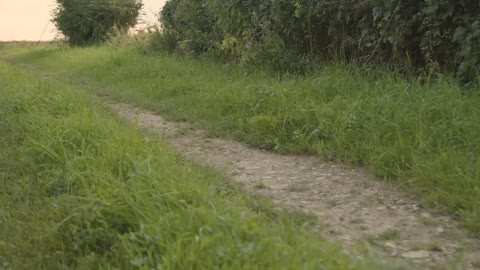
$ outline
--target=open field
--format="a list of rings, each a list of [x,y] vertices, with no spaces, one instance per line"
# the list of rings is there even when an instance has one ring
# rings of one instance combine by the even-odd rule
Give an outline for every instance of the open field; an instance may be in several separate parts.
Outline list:
[[[325,159],[364,165],[373,173],[392,181],[397,185],[418,196],[424,207],[452,213],[474,232],[480,232],[480,129],[480,88],[463,89],[447,77],[424,83],[405,79],[391,72],[365,71],[351,65],[337,64],[326,65],[307,77],[276,76],[231,65],[218,64],[207,59],[178,58],[167,54],[146,54],[136,49],[114,49],[106,47],[84,49],[21,49],[5,50],[10,60],[38,71],[50,71],[61,80],[81,82],[95,94],[108,96],[147,108],[176,120],[184,120],[213,134],[238,139],[257,147],[285,153],[314,153]]]
[[[137,48],[65,48],[56,44],[11,44],[0,47],[1,104],[0,126],[2,151],[0,159],[4,212],[0,258],[6,267],[27,268],[97,267],[191,269],[279,269],[319,269],[385,269],[385,262],[393,269],[404,269],[379,251],[408,259],[420,268],[444,269],[475,269],[480,262],[476,260],[479,248],[477,238],[480,228],[480,109],[480,92],[478,87],[463,88],[447,77],[422,82],[402,77],[395,73],[361,69],[353,65],[334,63],[323,66],[307,76],[276,75],[249,68],[215,62],[207,58],[181,58],[168,54],[152,54]],[[140,126],[160,131],[161,136],[141,131],[117,119],[98,98],[87,97],[86,93],[106,98],[124,118],[139,122]],[[229,143],[232,138],[255,148],[285,154],[308,154],[284,157]],[[381,178],[376,179],[361,169],[338,166],[338,161],[365,168]],[[280,211],[277,206],[307,212],[318,218],[316,223],[306,214]],[[317,226],[328,226],[320,233],[332,241],[341,241],[344,245],[326,242],[318,235]],[[146,110],[161,114],[178,124],[167,124]],[[253,193],[263,194],[273,199],[273,204]],[[225,178],[231,178],[244,185],[240,188]],[[198,130],[205,130],[205,137],[195,137]],[[199,164],[208,164],[219,168],[221,172]],[[271,180],[261,180],[267,170]],[[470,231],[466,232],[458,227],[459,222]],[[134,110],[121,102],[138,106]]]
[[[5,63],[0,62],[0,176],[0,265],[7,269],[113,269],[298,269],[299,264],[304,269],[385,269],[375,257],[363,256],[354,259],[344,254],[338,245],[325,242],[304,227],[308,219],[301,215],[272,210],[268,202],[258,197],[248,195],[213,170],[193,163],[177,155],[161,139],[142,132],[120,121],[99,100],[87,96],[82,89],[50,79],[37,77]]]
[[[480,270],[480,19],[480,6],[468,0],[416,1],[330,1],[273,0],[255,1],[189,0],[44,0],[26,6],[19,0],[1,0],[0,17],[12,22],[0,25],[0,51],[0,270],[27,269],[382,269]],[[56,27],[54,41],[43,41],[52,27]]]

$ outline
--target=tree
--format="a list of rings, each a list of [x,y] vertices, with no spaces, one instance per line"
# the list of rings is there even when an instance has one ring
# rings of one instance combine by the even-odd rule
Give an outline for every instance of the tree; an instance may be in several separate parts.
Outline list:
[[[67,38],[71,45],[83,46],[105,41],[116,27],[119,30],[126,30],[136,25],[138,16],[143,5],[141,0],[57,0],[58,8],[54,11],[52,21],[60,32]]]

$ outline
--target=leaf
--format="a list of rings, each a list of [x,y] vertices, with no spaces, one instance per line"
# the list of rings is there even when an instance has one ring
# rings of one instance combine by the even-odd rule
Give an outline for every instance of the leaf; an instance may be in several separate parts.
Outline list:
[[[372,12],[374,20],[375,22],[383,13],[383,9],[381,7],[377,6],[373,8]]]
[[[464,29],[466,28],[461,27],[457,27],[453,36],[452,41],[456,42],[460,41],[464,38],[466,30]]]

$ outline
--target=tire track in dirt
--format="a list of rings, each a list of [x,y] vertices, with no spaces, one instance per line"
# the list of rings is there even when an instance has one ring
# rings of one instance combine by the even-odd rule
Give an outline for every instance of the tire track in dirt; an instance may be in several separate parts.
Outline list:
[[[400,258],[412,262],[421,269],[480,269],[480,240],[471,236],[450,217],[435,215],[421,208],[415,198],[374,177],[363,169],[350,167],[324,161],[313,156],[293,156],[281,155],[252,148],[236,141],[219,138],[209,138],[203,131],[190,129],[187,124],[168,121],[154,113],[122,103],[113,103],[109,105],[123,118],[137,123],[139,127],[146,128],[165,135],[169,141],[179,153],[224,171],[248,191],[262,194],[270,198],[277,206],[305,212],[316,216],[323,235],[326,239],[342,242],[346,246],[353,246],[368,241],[391,256]]]

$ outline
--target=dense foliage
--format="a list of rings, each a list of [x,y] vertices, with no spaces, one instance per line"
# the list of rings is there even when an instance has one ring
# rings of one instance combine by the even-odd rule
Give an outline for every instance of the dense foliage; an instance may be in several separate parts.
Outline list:
[[[58,6],[54,13],[53,21],[60,32],[67,37],[71,45],[85,45],[103,41],[107,39],[114,29],[123,30],[127,29],[136,25],[139,12],[143,4],[136,0],[57,0]]]
[[[353,0],[267,0],[263,1],[245,0],[170,0],[160,15],[166,33],[175,36],[177,40],[176,47],[187,48],[197,53],[206,51],[205,47],[189,46],[192,41],[197,39],[199,32],[204,37],[217,37],[210,40],[208,49],[222,52],[240,61],[253,61],[268,62],[284,68],[292,68],[299,64],[303,66],[309,61],[326,57],[339,56],[349,59],[357,59],[367,62],[374,60],[405,65],[428,67],[430,71],[441,67],[456,72],[461,78],[471,80],[476,76],[480,62],[480,3],[475,0]],[[202,6],[202,13],[196,9],[186,9],[182,6]],[[206,24],[202,21],[215,22]]]
[[[176,47],[178,44],[178,48],[182,50],[193,50],[197,52],[206,52],[210,47],[214,46],[214,42],[220,38],[216,33],[218,31],[212,31],[215,27],[215,21],[212,13],[206,6],[203,0],[182,1],[176,0],[168,1],[161,13],[163,24],[165,28],[165,33],[172,43],[172,47]]]

